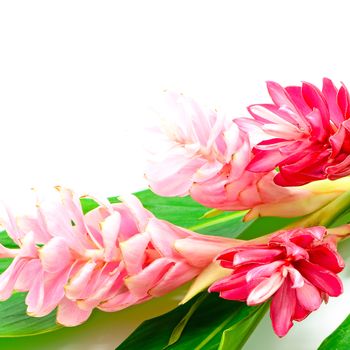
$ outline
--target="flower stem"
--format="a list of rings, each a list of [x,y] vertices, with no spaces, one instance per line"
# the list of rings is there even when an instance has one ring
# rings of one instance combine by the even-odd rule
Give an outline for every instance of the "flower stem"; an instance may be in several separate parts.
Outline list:
[[[323,226],[328,227],[333,224],[336,220],[338,218],[347,211],[350,207],[350,191],[347,191],[338,197],[327,205],[317,211],[313,213],[308,215],[300,220],[296,221],[286,228],[305,227],[317,226],[319,225]]]
[[[350,225],[348,224],[337,227],[329,229],[327,230],[328,234],[328,236],[332,236],[335,242],[338,242],[342,240],[346,239],[350,237]]]

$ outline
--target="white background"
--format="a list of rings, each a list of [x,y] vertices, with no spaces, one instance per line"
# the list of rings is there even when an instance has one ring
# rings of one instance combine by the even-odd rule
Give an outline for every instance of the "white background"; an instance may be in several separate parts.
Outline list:
[[[275,80],[283,84],[295,84],[303,80],[319,84],[324,76],[350,84],[349,15],[348,1],[216,1],[73,1],[4,1],[0,1],[0,154],[1,166],[0,199],[24,204],[29,188],[61,184],[75,189],[79,192],[90,192],[102,196],[110,196],[126,191],[135,191],[146,187],[143,175],[142,129],[150,120],[150,108],[163,89],[175,89],[190,95],[211,106],[224,109],[237,116],[246,115],[245,106],[251,103],[267,102],[264,80]],[[350,311],[349,291],[344,296],[311,316],[281,341],[273,336],[266,318],[247,345],[245,349],[315,349],[320,342]]]

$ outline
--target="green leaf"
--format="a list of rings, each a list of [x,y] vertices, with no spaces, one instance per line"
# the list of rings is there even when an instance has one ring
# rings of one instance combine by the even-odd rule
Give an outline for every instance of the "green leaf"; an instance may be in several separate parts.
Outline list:
[[[319,350],[348,350],[350,347],[350,314],[336,330],[325,339],[322,343],[318,349]]]
[[[18,248],[18,247],[14,241],[10,238],[6,232],[7,231],[4,231],[0,232],[0,244],[8,248]]]
[[[238,350],[242,348],[265,314],[269,306],[269,303],[265,303],[258,308],[255,313],[246,318],[227,329],[223,332],[220,345],[219,350]]]
[[[195,312],[198,308],[208,296],[208,294],[204,292],[201,296],[196,299],[196,300],[185,315],[176,326],[173,330],[169,340],[168,345],[172,345],[180,339],[181,335],[187,324],[190,319]]]
[[[218,349],[225,350],[229,349],[227,346],[232,344],[232,337],[233,333],[229,330],[236,330],[235,325],[240,329],[240,333],[233,335],[237,342],[242,347],[248,337],[255,327],[266,310],[264,305],[253,307],[248,307],[243,303],[226,300],[219,298],[217,294],[210,294],[204,293],[186,304],[166,314],[150,320],[146,321],[130,336],[117,348],[118,350],[137,349],[149,350],[174,349],[178,350],[183,349],[205,350]],[[225,329],[229,329],[224,338],[222,338],[222,333]],[[239,349],[240,347],[229,348],[231,349]]]
[[[56,313],[54,312],[47,316],[38,318],[30,317],[26,315],[26,306],[24,301],[25,297],[25,293],[15,293],[6,301],[0,303],[0,337],[13,337],[14,335],[18,337],[49,332],[60,328],[60,326],[55,323]]]

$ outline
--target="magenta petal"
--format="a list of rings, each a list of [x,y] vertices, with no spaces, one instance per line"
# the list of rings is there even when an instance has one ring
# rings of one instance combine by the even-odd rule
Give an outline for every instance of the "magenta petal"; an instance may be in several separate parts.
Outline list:
[[[270,315],[272,323],[273,328],[276,334],[280,337],[285,336],[293,325],[292,320],[295,311],[296,303],[295,289],[291,289],[291,283],[287,277],[280,289],[275,294],[272,299],[270,310]]]
[[[295,263],[296,268],[301,272],[304,277],[310,281],[313,285],[326,293],[330,296],[334,296],[335,297],[340,295],[343,291],[343,287],[340,278],[330,271],[320,266],[304,260],[302,260]]]
[[[312,263],[323,266],[325,268],[335,273],[339,273],[343,270],[345,265],[344,261],[340,255],[335,251],[326,245],[320,245],[310,249],[309,254],[309,259]]]
[[[282,253],[281,250],[277,249],[266,248],[266,249],[260,248],[262,249],[254,249],[241,251],[236,253],[233,260],[235,265],[239,265],[241,264],[258,262],[259,263],[266,263],[271,262]]]
[[[331,120],[339,127],[340,123],[344,121],[344,117],[342,114],[342,112],[337,103],[337,95],[338,91],[331,80],[327,78],[323,78],[323,86],[322,91],[326,99],[328,107],[329,107]]]
[[[220,297],[224,299],[231,300],[243,301],[246,300],[249,295],[250,290],[249,289],[246,283],[241,285],[236,287],[236,288],[220,292]]]
[[[246,277],[248,269],[244,269],[242,272],[234,273],[231,275],[223,278],[215,282],[210,286],[209,291],[210,292],[219,292],[237,288],[243,285],[248,285]]]
[[[311,311],[304,309],[297,301],[294,314],[292,318],[294,320],[299,322],[305,319],[312,311]]]

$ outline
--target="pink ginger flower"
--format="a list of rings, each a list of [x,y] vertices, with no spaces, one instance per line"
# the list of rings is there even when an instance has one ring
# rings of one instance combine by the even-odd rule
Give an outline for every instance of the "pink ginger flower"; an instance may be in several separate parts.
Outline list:
[[[247,128],[255,128],[240,119],[231,118],[219,112],[200,107],[195,101],[176,93],[167,93],[165,111],[163,112],[166,118],[160,127],[153,130],[155,134],[150,138],[154,144],[145,174],[152,190],[156,193],[163,196],[180,196],[191,195],[193,199],[206,206],[223,210],[246,210],[265,203],[275,202],[302,193],[294,189],[288,189],[275,185],[273,181],[275,173],[270,171],[258,174],[251,172],[246,169],[252,157],[251,149],[254,144],[255,133],[247,134]]]
[[[270,237],[267,244],[244,245],[230,249],[222,253],[217,257],[222,267],[233,270],[231,275],[214,283],[210,288],[209,292],[220,292],[220,297],[231,300],[245,301],[249,305],[255,305],[263,303],[271,298],[270,316],[275,333],[280,337],[286,335],[294,321],[301,321],[313,311],[317,310],[323,301],[327,302],[329,296],[335,297],[340,295],[343,289],[341,281],[337,275],[345,267],[341,256],[337,253],[335,244],[330,236],[325,237],[326,231],[325,227],[313,227],[311,228],[280,231]]]
[[[350,174],[350,99],[348,90],[343,84],[338,91],[331,80],[324,78],[322,92],[315,86],[306,82],[300,86],[291,86],[284,88],[274,82],[268,82],[267,87],[274,104],[259,104],[250,106],[248,110],[256,121],[269,137],[255,146],[254,151],[255,156],[248,167],[249,171],[264,172],[272,170],[278,166],[280,171],[275,177],[275,183],[282,186],[299,186],[313,181],[327,178],[331,180],[338,179]]]
[[[0,300],[7,300],[14,290],[28,293],[25,301],[29,315],[38,317],[47,315],[57,307],[57,322],[66,326],[75,326],[85,321],[95,307],[110,313],[147,300],[155,296],[160,296],[173,290],[197,276],[213,259],[218,253],[234,244],[235,240],[217,237],[205,237],[156,218],[144,208],[137,198],[131,195],[123,198],[122,203],[110,205],[102,205],[84,215],[79,200],[68,189],[58,188],[58,198],[54,201],[46,201],[37,203],[37,217],[19,217],[15,219],[10,213],[3,224],[8,233],[19,246],[19,249],[9,249],[0,245],[0,257],[14,257],[13,262],[0,276]]]

